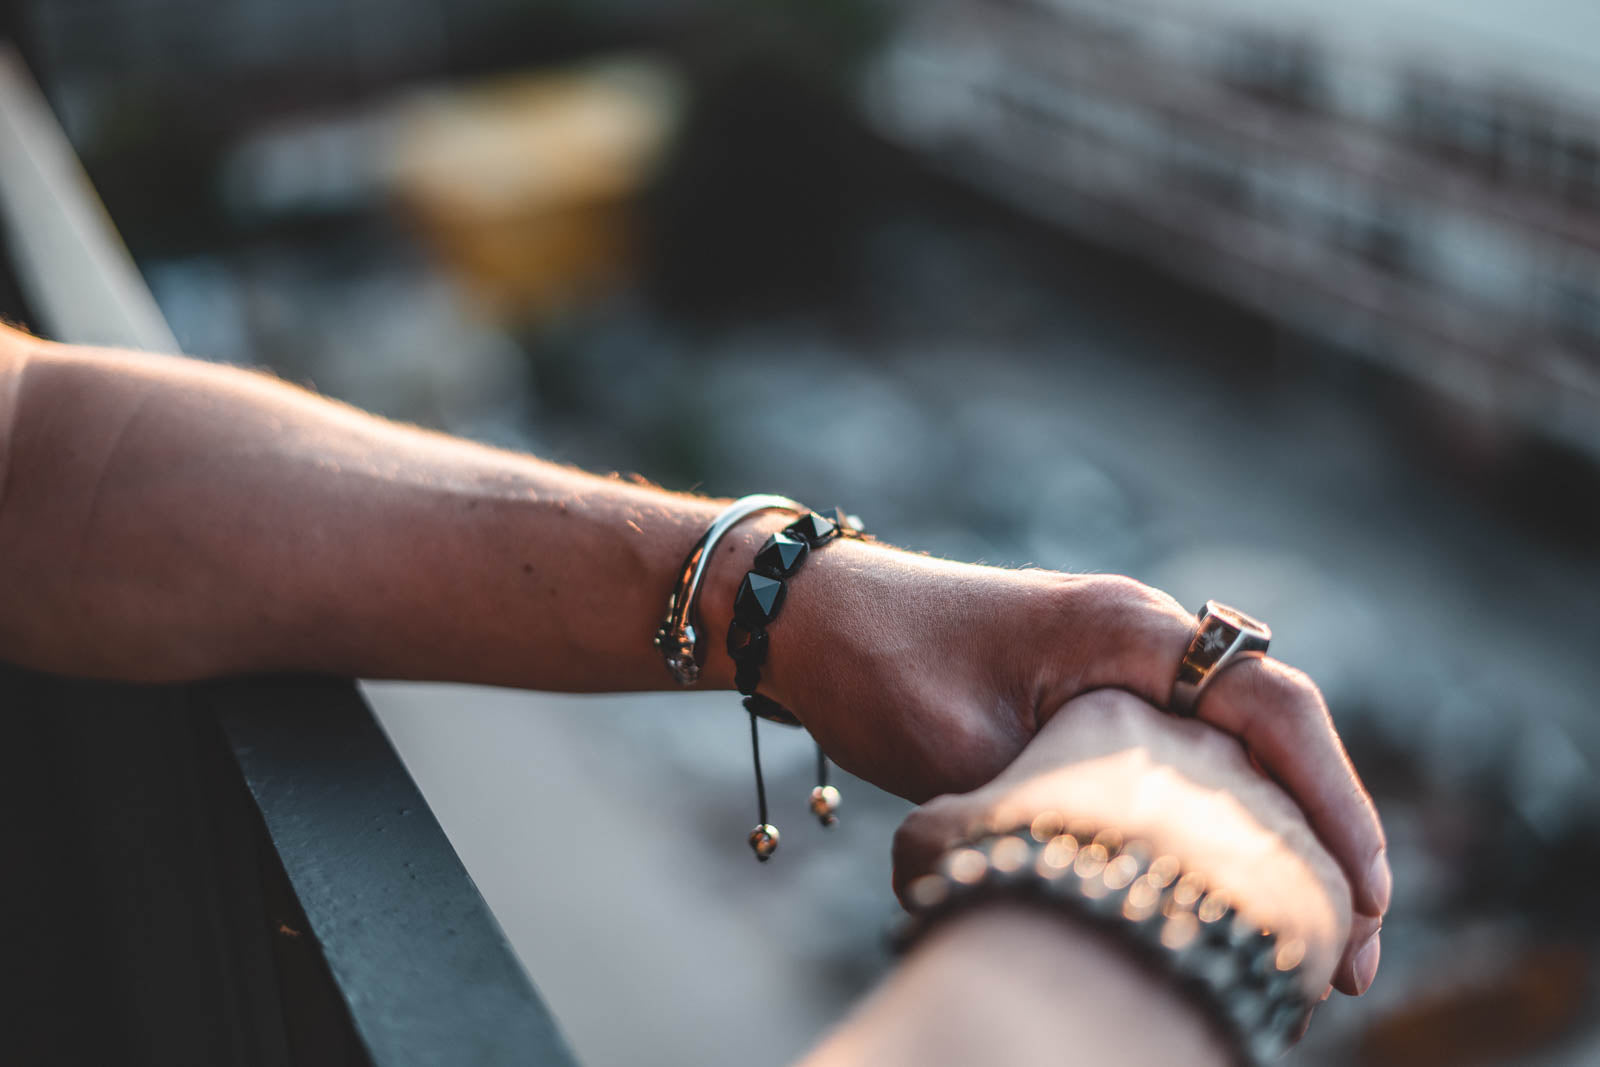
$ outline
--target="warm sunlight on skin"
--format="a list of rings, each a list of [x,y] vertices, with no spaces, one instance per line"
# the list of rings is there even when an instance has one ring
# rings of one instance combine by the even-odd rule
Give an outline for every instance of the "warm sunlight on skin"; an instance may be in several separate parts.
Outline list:
[[[0,328],[0,437],[6,475],[0,506],[0,576],[13,610],[0,612],[0,656],[27,668],[128,681],[177,681],[259,671],[311,671],[359,677],[456,681],[564,691],[615,691],[673,688],[652,638],[685,554],[726,504],[581,471],[376,418],[257,372],[174,357],[54,344]],[[1087,691],[1115,687],[1165,707],[1195,619],[1169,596],[1129,577],[999,568],[939,560],[876,543],[849,539],[817,555],[786,599],[762,673],[763,693],[791,710],[838,766],[912,801],[976,787],[1004,769],[1054,711]],[[1246,737],[1252,754],[1295,799],[1354,887],[1360,913],[1338,987],[1359,993],[1372,978],[1353,969],[1353,954],[1373,938],[1390,893],[1382,827],[1313,683],[1284,664],[1259,658],[1226,670],[1198,703],[1195,738]],[[726,635],[740,579],[761,543],[791,518],[768,512],[739,524],[709,561],[700,607],[707,634]],[[701,688],[733,689],[734,665],[716,636],[709,640]]]
[[[904,897],[949,847],[985,833],[1024,830],[1044,846],[1039,862],[1116,882],[1123,877],[1099,840],[1081,847],[1062,831],[1082,824],[1153,848],[1152,873],[1165,869],[1164,886],[1183,868],[1172,893],[1216,920],[1228,902],[1244,917],[1277,933],[1280,969],[1299,967],[1303,993],[1313,1001],[1327,988],[1348,932],[1350,897],[1346,882],[1293,803],[1250,764],[1238,743],[1199,724],[1166,716],[1128,693],[1105,689],[1066,703],[1005,773],[974,792],[938,798],[909,816],[895,840],[895,882]],[[1101,932],[1074,916],[1034,904],[991,899],[954,916],[917,944],[903,965],[803,1062],[803,1067],[952,1067],[977,1063],[995,1067],[1053,1062],[1205,1065],[1232,1062],[1202,1010],[1180,996],[1158,971],[1141,963],[1112,930]],[[972,849],[952,852],[947,877],[964,880],[962,856],[972,855],[975,879],[987,863],[1003,868],[1007,859],[998,843],[987,858]],[[1163,944],[1180,951],[1197,930],[1195,917],[1181,910],[1162,927]],[[1132,883],[1124,908],[1154,907],[1159,892],[1141,895]]]
[[[1029,909],[1000,905],[956,919],[930,935],[925,943],[796,1067],[1033,1067],[1040,1064],[1170,1065],[1222,1067],[1232,1061],[1223,1043],[1197,1010],[1117,945],[1072,922]]]
[[[1114,827],[1126,837],[1143,839],[1160,855],[1171,855],[1186,870],[1204,872],[1206,889],[1218,890],[1252,921],[1303,943],[1306,994],[1320,998],[1339,959],[1350,925],[1349,886],[1290,798],[1252,766],[1238,742],[1192,721],[1171,719],[1127,693],[1101,690],[1068,703],[1009,768],[989,784],[969,794],[940,798],[912,816],[897,845],[896,885],[902,892],[948,840],[1057,822]]]
[[[1204,786],[1154,757],[1148,747],[1139,746],[1095,757],[1029,779],[1018,787],[989,821],[995,832],[1031,825],[1033,813],[1043,810],[1067,811],[1093,825],[1118,827],[1125,835],[1149,841],[1159,855],[1173,855],[1183,869],[1207,871],[1207,889],[1243,903],[1240,910],[1260,926],[1281,930],[1292,926],[1307,943],[1337,948],[1343,923],[1336,907],[1349,905],[1327,891],[1327,883],[1343,884],[1326,854],[1309,863],[1303,851],[1286,847],[1283,837],[1294,830],[1262,819],[1261,807],[1279,807],[1286,816],[1295,814],[1291,804],[1276,787],[1262,779],[1258,784],[1239,773],[1252,795],[1248,803],[1230,790]],[[1310,972],[1334,966],[1336,955],[1313,962]],[[1184,810],[1181,829],[1173,823],[1174,804]],[[1306,992],[1321,996],[1322,984]]]

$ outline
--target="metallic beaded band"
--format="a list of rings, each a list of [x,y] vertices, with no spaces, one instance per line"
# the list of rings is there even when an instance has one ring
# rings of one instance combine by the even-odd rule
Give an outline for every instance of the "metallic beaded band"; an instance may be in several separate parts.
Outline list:
[[[946,852],[935,872],[916,879],[907,890],[910,916],[895,938],[898,949],[907,949],[938,921],[984,900],[1029,899],[1069,913],[1122,937],[1142,955],[1170,973],[1190,996],[1196,997],[1232,1037],[1244,1063],[1259,1064],[1286,1050],[1314,1006],[1301,987],[1299,967],[1306,948],[1300,939],[1284,939],[1244,921],[1220,894],[1207,891],[1203,875],[1183,871],[1175,856],[1155,856],[1143,842],[1125,841],[1115,830],[1064,829],[1061,816],[1047,812],[1028,829],[981,838]]]
[[[758,860],[766,862],[778,848],[779,832],[769,821],[760,761],[757,716],[785,725],[800,726],[799,720],[779,703],[757,692],[769,645],[768,629],[783,607],[787,589],[786,582],[798,572],[811,552],[841,537],[864,538],[861,520],[836,508],[829,516],[809,511],[770,538],[759,549],[738,590],[726,642],[727,651],[736,668],[735,683],[751,720],[752,751],[756,775],[759,821],[747,839]],[[833,827],[840,798],[837,789],[827,784],[827,761],[819,745],[817,753],[818,783],[811,793],[810,809],[824,827]]]
[[[758,494],[737,499],[719,514],[688,554],[680,571],[679,579],[669,597],[666,617],[655,634],[654,643],[662,655],[669,670],[680,685],[689,686],[698,681],[703,660],[695,610],[699,589],[716,545],[724,535],[749,516],[765,510],[785,510],[800,514],[808,511],[804,506],[788,498],[774,495]]]

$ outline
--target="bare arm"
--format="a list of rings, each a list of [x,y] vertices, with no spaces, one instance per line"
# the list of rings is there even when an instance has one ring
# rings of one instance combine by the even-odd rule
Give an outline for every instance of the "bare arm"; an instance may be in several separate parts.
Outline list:
[[[0,657],[45,670],[149,681],[282,669],[577,690],[655,689],[672,684],[650,641],[682,559],[721,504],[589,474],[384,421],[253,372],[173,358],[49,344],[0,327],[0,441],[5,447],[0,517]],[[1062,703],[1087,690],[1115,685],[1164,707],[1194,620],[1169,597],[1128,578],[995,569],[937,560],[870,543],[840,542],[813,554],[775,625],[761,689],[796,713],[835,761],[878,785],[913,799],[974,787],[995,776]],[[1247,740],[1253,753],[1297,798],[1357,889],[1362,943],[1388,904],[1382,828],[1311,681],[1275,661],[1256,661],[1228,670],[1199,703],[1199,717]],[[789,520],[771,513],[742,523],[713,560],[701,599],[708,649],[704,687],[732,688],[733,665],[721,648],[739,579],[763,539]],[[1359,986],[1346,966],[1340,988]]]
[[[1063,1063],[1223,1067],[1230,1058],[1217,1034],[1188,1002],[1159,982],[1120,946],[1062,919],[1032,909],[999,905],[959,918],[934,933],[798,1067],[962,1067],[973,1064],[1008,1067]]]
[[[382,677],[447,679],[554,689],[656,689],[667,677],[650,639],[681,560],[719,504],[604,478],[373,418],[262,375],[188,360],[32,344],[4,364],[14,408],[4,502],[0,509],[0,580],[14,609],[0,614],[0,652],[35,667],[129,679],[172,680],[243,671],[294,668]],[[708,607],[730,587],[720,577],[707,585]]]

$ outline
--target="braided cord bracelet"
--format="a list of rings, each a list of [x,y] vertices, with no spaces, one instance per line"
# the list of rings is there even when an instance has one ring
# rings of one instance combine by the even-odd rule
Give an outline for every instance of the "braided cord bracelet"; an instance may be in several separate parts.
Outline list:
[[[913,881],[907,891],[909,917],[893,937],[897,948],[907,950],[938,922],[986,900],[1026,900],[1069,914],[1117,937],[1171,977],[1227,1033],[1243,1064],[1262,1064],[1287,1048],[1315,1005],[1302,988],[1300,969],[1306,946],[1299,938],[1282,938],[1243,919],[1220,893],[1208,890],[1203,874],[1183,870],[1175,856],[1157,855],[1142,841],[1125,841],[1116,830],[1065,829],[1060,815],[1045,813],[1027,829],[981,837],[948,850],[932,872]]]
[[[799,720],[781,704],[757,692],[770,647],[769,629],[784,605],[788,580],[798,573],[811,552],[841,537],[862,539],[865,535],[860,520],[836,508],[829,516],[810,511],[768,539],[755,555],[752,569],[744,576],[736,596],[725,647],[736,666],[735,682],[749,716],[757,792],[759,821],[747,839],[758,860],[766,862],[778,848],[779,830],[770,823],[760,760],[758,718],[793,726],[800,725]],[[811,790],[810,809],[824,827],[833,827],[840,800],[838,790],[827,783],[828,762],[819,745],[817,749],[818,784]]]

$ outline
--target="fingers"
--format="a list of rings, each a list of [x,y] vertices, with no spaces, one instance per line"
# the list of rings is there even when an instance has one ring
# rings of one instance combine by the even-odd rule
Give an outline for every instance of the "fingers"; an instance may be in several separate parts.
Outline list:
[[[1362,947],[1356,951],[1351,964],[1351,980],[1354,990],[1353,995],[1361,995],[1370,987],[1375,978],[1381,956],[1381,937],[1375,930]]]
[[[1391,884],[1384,833],[1374,805],[1348,757],[1319,691],[1302,673],[1271,659],[1258,659],[1226,668],[1204,691],[1197,709],[1199,718],[1240,738],[1258,764],[1296,800],[1316,833],[1343,871],[1353,890],[1358,921],[1353,924],[1351,943],[1335,977],[1335,986],[1347,993],[1361,993],[1370,983],[1377,962],[1376,931],[1389,904]]]
[[[911,882],[921,875],[930,872],[942,854],[952,845],[966,836],[969,824],[966,809],[960,798],[954,795],[945,795],[932,799],[911,812],[895,832],[892,845],[893,888],[897,897],[906,902],[906,892]]]
[[[1335,984],[1344,992],[1359,992],[1369,984],[1378,953],[1370,939],[1388,906],[1391,882],[1383,832],[1373,803],[1350,762],[1317,688],[1301,673],[1273,660],[1257,659],[1226,668],[1205,690],[1197,710],[1200,719],[1243,740],[1253,760],[1296,800],[1321,841],[1338,862],[1355,896],[1356,921]],[[1194,618],[1163,593],[1122,576],[1085,576],[1073,590],[1095,606],[1080,616],[1089,622],[1082,635],[1090,660],[1076,680],[1079,692],[1104,685],[1129,690],[1164,708],[1168,704],[1179,661],[1195,631]]]
[[[1352,923],[1351,932],[1341,959],[1335,972],[1335,985],[1342,992],[1352,995],[1361,995],[1372,984],[1377,968],[1380,951],[1381,918],[1356,914]]]

